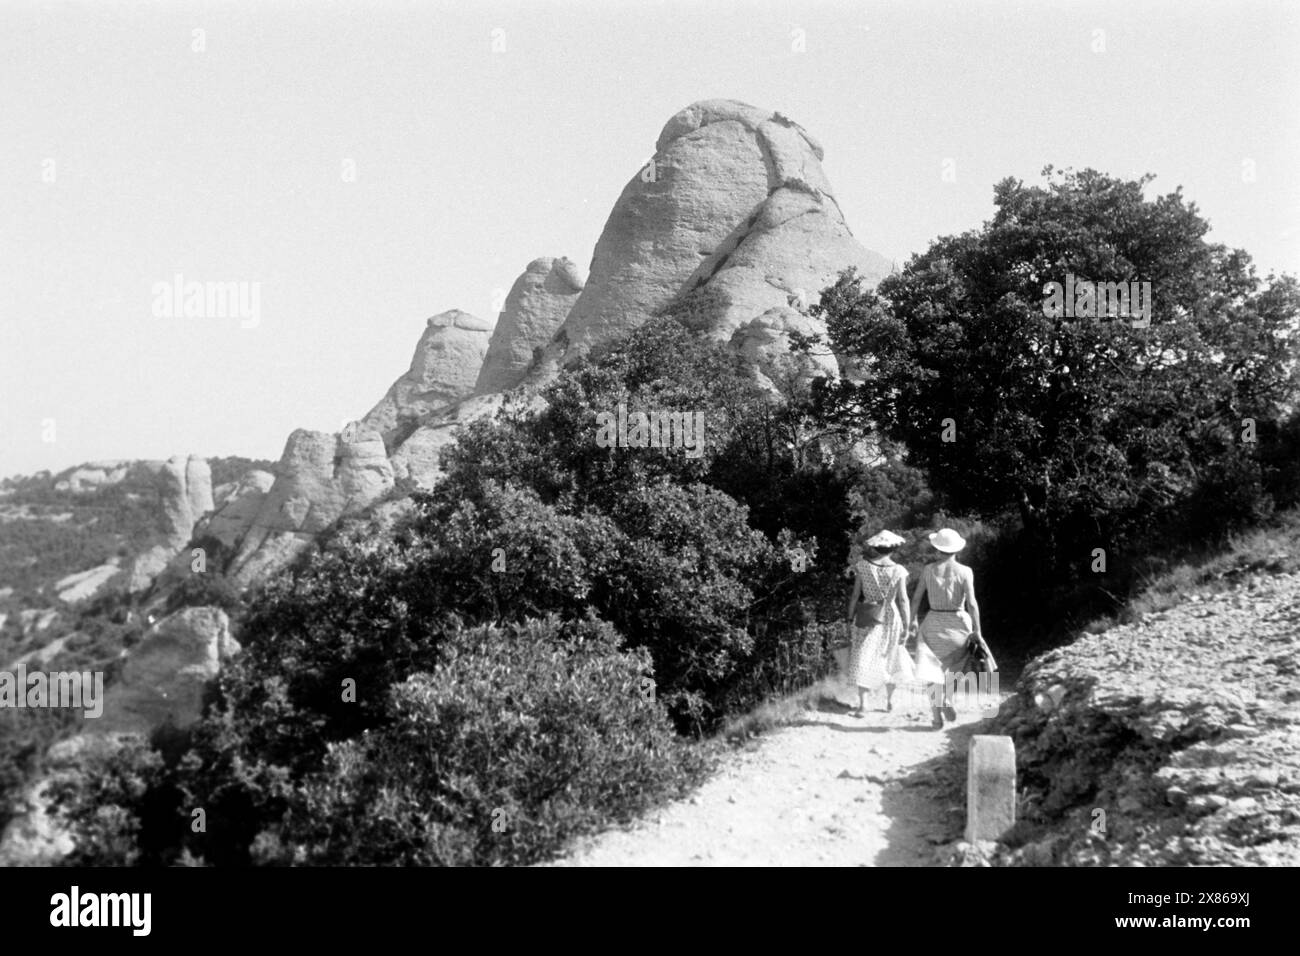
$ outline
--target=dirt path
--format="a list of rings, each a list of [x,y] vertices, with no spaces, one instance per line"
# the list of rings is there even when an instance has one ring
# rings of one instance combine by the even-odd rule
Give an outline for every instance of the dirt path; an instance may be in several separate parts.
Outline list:
[[[964,754],[971,731],[994,710],[959,710],[958,721],[941,731],[930,730],[929,715],[916,703],[885,714],[882,697],[869,699],[866,718],[850,718],[836,702],[824,699],[818,710],[807,710],[801,720],[756,739],[747,749],[727,756],[720,770],[691,797],[652,813],[631,828],[610,831],[588,840],[555,865],[582,866],[924,866],[936,864],[935,846],[960,839],[965,820],[963,762],[945,759],[949,751]]]

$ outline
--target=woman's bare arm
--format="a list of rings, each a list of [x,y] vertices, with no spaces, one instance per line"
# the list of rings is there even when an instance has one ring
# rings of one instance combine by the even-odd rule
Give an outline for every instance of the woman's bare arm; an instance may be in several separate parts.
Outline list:
[[[899,643],[905,643],[910,631],[910,623],[909,606],[906,589],[906,573],[900,578],[895,598],[902,627],[902,637]]]
[[[975,601],[975,572],[967,568],[966,575],[966,610],[971,614],[971,622],[975,624],[975,636],[980,644],[984,644],[984,632],[980,630],[979,617],[979,601]]]
[[[966,592],[965,605],[971,617],[973,624],[973,634],[992,661],[992,656],[982,635],[979,605],[975,595],[974,586],[974,577],[972,571],[968,571],[966,586]]]

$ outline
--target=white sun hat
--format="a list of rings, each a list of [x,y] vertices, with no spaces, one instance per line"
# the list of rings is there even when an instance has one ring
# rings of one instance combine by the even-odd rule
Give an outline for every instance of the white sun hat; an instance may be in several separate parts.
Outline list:
[[[881,531],[866,541],[865,544],[870,547],[887,548],[891,548],[900,546],[906,543],[906,539],[886,529]]]
[[[929,542],[938,551],[946,553],[955,553],[961,551],[966,545],[966,540],[954,530],[949,528],[945,528],[937,532],[931,533],[928,537]]]

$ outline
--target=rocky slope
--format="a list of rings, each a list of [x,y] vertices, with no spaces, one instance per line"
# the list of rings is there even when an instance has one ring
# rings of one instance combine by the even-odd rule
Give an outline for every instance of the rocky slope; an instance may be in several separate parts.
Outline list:
[[[1022,676],[1016,697],[1003,708],[988,733],[1007,733],[1015,739],[1021,791],[1021,824],[1005,846],[963,849],[967,862],[992,862],[1003,865],[1300,865],[1300,573],[1257,573],[1237,574],[1238,582],[1223,592],[1194,591],[1175,607],[1083,639],[1034,660]]]
[[[165,723],[184,728],[199,717],[205,684],[219,673],[222,663],[241,649],[230,633],[230,623],[225,613],[215,608],[194,607],[182,609],[160,621],[129,654],[122,669],[121,677],[106,690],[103,716],[93,728],[95,734],[130,732],[146,734]]]

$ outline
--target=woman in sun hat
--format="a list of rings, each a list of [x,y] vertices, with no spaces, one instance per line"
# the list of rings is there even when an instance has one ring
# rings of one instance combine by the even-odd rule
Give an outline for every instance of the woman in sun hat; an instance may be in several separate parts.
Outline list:
[[[918,580],[911,602],[912,619],[916,620],[923,598],[930,607],[919,624],[916,658],[916,678],[928,684],[932,702],[942,701],[942,706],[933,706],[933,725],[937,730],[943,727],[945,718],[955,720],[957,716],[950,697],[951,688],[945,678],[947,672],[956,672],[965,655],[967,643],[974,636],[987,655],[990,666],[996,668],[996,664],[982,636],[979,607],[975,594],[972,568],[957,562],[956,555],[966,546],[966,541],[953,529],[945,528],[928,536],[931,545],[939,555],[937,560],[925,566]]]
[[[910,628],[910,617],[906,594],[907,570],[892,560],[891,553],[906,540],[886,529],[866,540],[864,557],[854,565],[855,579],[848,606],[848,623],[852,639],[847,674],[858,690],[858,706],[850,715],[863,717],[866,692],[885,684],[888,692],[886,709],[891,711],[894,685],[900,681],[898,658],[906,655],[891,654],[892,650],[905,640]]]

